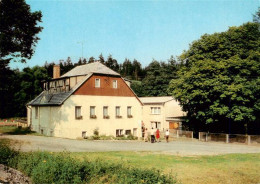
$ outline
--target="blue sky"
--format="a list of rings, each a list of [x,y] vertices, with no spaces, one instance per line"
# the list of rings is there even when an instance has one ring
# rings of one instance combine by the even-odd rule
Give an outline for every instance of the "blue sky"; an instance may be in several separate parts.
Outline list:
[[[133,1],[121,1],[117,0],[109,1],[103,1],[63,0],[25,0],[31,7],[32,11],[41,10],[43,15],[41,26],[45,27],[39,35],[40,39],[36,47],[34,56],[25,64],[15,63],[11,63],[11,68],[22,68],[27,66],[44,65],[45,61],[58,63],[61,59],[65,60],[69,55],[74,63],[82,56],[82,48],[80,42],[84,41],[83,57],[88,58],[93,56],[97,59],[101,52],[106,59],[110,53],[121,64],[126,57],[133,61],[134,58],[141,62],[142,66],[146,66],[154,59],[161,61],[167,61],[171,55],[176,56],[180,55],[183,50],[187,50],[191,42],[200,38],[200,36],[206,33],[210,34],[225,31],[232,26],[238,26],[244,23],[252,20],[252,16],[260,5],[260,0],[254,0],[183,0],[141,1],[137,0]]]

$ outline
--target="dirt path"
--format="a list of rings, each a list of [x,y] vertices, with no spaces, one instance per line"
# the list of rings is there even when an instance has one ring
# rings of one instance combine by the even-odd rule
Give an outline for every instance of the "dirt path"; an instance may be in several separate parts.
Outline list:
[[[60,138],[39,136],[23,135],[2,135],[0,138],[5,138],[22,141],[24,145],[20,146],[21,151],[48,151],[57,152],[61,151],[80,152],[95,152],[118,151],[143,151],[160,152],[168,154],[181,155],[214,155],[218,154],[241,153],[260,153],[260,147],[244,145],[236,144],[214,143],[210,142],[188,141],[173,141],[168,143],[164,142],[156,143],[150,143],[138,141],[99,141],[77,140],[66,139]]]

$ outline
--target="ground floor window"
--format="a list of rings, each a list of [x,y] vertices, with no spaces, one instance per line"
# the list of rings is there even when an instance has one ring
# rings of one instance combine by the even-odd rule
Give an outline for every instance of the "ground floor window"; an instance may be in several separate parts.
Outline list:
[[[151,122],[151,128],[156,129],[160,129],[161,127],[161,122],[158,122],[154,121],[156,122]]]
[[[35,119],[38,119],[39,113],[39,107],[37,105],[35,108]]]
[[[82,138],[86,138],[87,136],[87,132],[86,131],[82,131]]]
[[[131,130],[125,130],[125,135],[130,135],[131,134]]]
[[[117,129],[116,132],[116,137],[120,137],[123,136],[123,129]]]

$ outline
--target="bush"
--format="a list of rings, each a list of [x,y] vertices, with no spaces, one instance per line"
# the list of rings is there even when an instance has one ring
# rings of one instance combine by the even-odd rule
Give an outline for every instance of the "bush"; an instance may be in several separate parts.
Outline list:
[[[145,170],[137,168],[133,168],[126,166],[122,164],[114,163],[109,163],[99,159],[92,161],[87,160],[81,161],[72,158],[68,152],[58,153],[39,152],[21,153],[15,151],[9,148],[9,147],[6,143],[3,147],[1,143],[0,152],[0,162],[7,165],[17,169],[23,172],[27,175],[32,179],[34,183],[176,183],[176,180],[173,176],[161,174],[161,171],[151,169]]]
[[[0,143],[0,164],[8,165],[9,162],[18,155],[18,152],[13,149],[9,146],[9,141],[7,140],[1,140]]]

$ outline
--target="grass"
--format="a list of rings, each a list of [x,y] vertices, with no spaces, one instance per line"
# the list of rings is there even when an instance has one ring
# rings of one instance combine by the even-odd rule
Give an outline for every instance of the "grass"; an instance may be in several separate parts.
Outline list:
[[[183,184],[187,184],[191,183],[196,184],[215,184],[220,183],[243,184],[248,183],[246,184],[254,183],[255,184],[260,183],[260,176],[259,172],[260,168],[260,153],[252,154],[231,154],[211,156],[189,156],[191,157],[183,156],[167,155],[158,153],[148,152],[86,152],[84,153],[71,153],[71,156],[76,159],[82,160],[103,160],[109,163],[114,164],[119,163],[131,167],[139,168],[144,170],[154,168],[162,170],[164,174],[172,173],[174,175],[176,172],[177,177]],[[0,139],[0,143],[1,141],[4,139]]]
[[[0,133],[6,134],[17,135],[28,135],[26,134],[35,135],[42,135],[40,134],[30,130],[27,126],[27,128],[23,128],[14,126],[0,126]]]
[[[260,154],[232,154],[213,156],[204,156],[184,157],[178,156],[157,154],[148,152],[103,152],[101,153],[72,153],[73,156],[78,159],[100,159],[108,161],[114,163],[123,163],[127,165],[144,169],[150,168],[154,168],[162,170],[165,174],[170,173],[176,173],[178,178],[182,183],[205,184],[212,183],[210,184],[221,183],[233,183],[237,184],[254,183],[260,183],[260,176],[259,172],[260,168]]]

